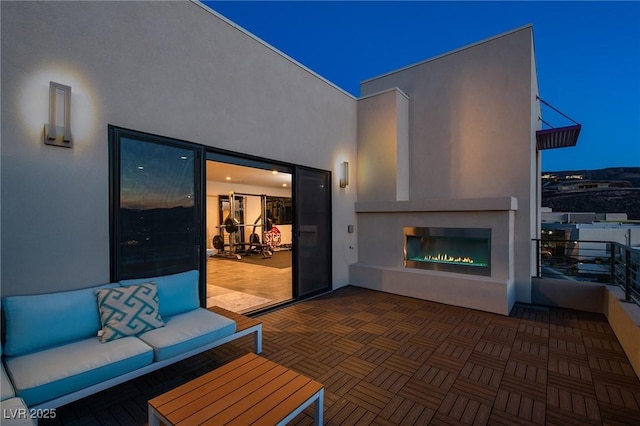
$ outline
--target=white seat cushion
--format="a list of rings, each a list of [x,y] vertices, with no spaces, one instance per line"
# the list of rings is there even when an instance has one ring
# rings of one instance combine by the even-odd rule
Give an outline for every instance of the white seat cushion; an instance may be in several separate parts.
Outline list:
[[[16,395],[24,399],[25,403],[30,406],[44,402],[121,375],[150,364],[153,360],[153,349],[135,337],[127,337],[104,343],[95,337],[81,341],[26,355],[6,359],[7,371],[14,385]]]
[[[202,346],[233,334],[236,330],[235,322],[223,316],[214,313],[202,308],[199,308],[188,312],[164,318],[165,326],[149,331],[138,336],[142,340],[154,349],[156,361],[161,361]]]

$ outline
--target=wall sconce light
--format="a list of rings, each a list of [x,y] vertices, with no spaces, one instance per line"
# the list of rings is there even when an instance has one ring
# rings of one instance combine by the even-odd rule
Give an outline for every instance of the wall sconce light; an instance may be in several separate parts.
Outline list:
[[[339,182],[340,188],[345,188],[349,183],[349,163],[345,161],[346,162],[342,162],[341,167],[340,179]]]
[[[71,128],[70,121],[71,123],[71,87],[57,83],[51,81],[49,87],[49,121],[44,128],[44,143],[48,145],[71,148],[72,147]]]

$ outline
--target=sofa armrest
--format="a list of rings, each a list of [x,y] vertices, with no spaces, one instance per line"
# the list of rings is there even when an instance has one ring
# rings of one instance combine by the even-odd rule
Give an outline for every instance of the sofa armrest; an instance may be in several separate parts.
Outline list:
[[[0,401],[2,401],[15,397],[15,391],[13,385],[8,376],[4,368],[4,364],[0,362]]]

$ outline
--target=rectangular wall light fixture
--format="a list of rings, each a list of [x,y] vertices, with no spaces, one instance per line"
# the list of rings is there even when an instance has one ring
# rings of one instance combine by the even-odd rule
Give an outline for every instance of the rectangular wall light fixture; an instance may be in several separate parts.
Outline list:
[[[341,167],[340,180],[339,182],[340,188],[345,188],[349,183],[349,163],[345,161],[346,162],[342,162]]]
[[[71,148],[72,147],[71,128],[71,87],[66,85],[50,82],[49,87],[49,121],[44,128],[44,143],[48,145]]]

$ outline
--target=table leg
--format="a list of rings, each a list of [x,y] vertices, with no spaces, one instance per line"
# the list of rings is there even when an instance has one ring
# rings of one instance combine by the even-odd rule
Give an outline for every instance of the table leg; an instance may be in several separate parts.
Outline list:
[[[319,426],[323,425],[323,417],[324,395],[324,387],[318,391],[318,397],[315,402],[314,409],[314,425]]]
[[[160,424],[158,414],[154,408],[152,408],[149,404],[148,409],[148,425],[151,426],[159,426]]]

